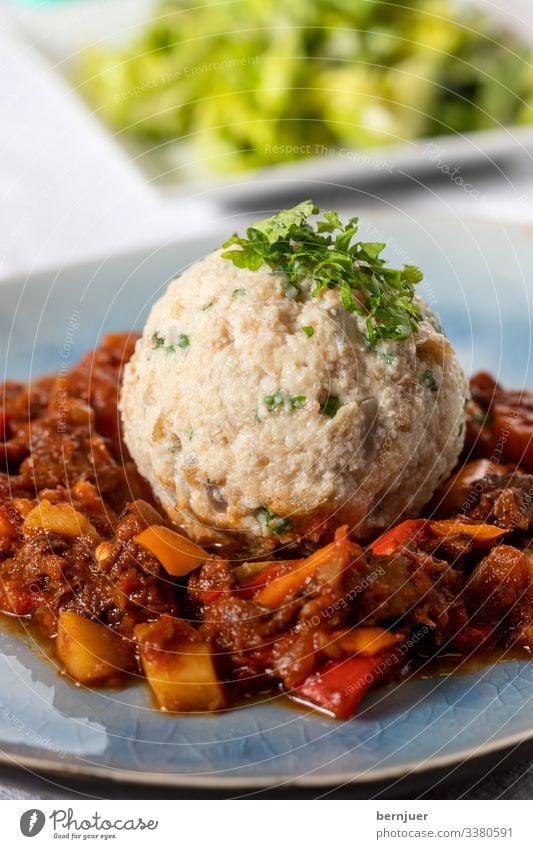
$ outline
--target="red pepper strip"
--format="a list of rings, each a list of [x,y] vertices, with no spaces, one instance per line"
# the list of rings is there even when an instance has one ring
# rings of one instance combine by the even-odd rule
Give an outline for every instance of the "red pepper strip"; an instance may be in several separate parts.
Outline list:
[[[421,519],[416,520],[407,520],[388,530],[371,543],[369,547],[373,554],[381,556],[393,555],[402,547],[410,541],[415,541],[423,535],[427,525],[427,520]]]
[[[211,604],[219,598],[224,594],[225,590],[208,590],[199,594],[200,600],[205,604]]]
[[[337,718],[346,719],[352,715],[363,696],[374,683],[387,672],[396,667],[403,656],[399,651],[388,655],[381,654],[372,657],[358,656],[339,661],[330,661],[322,669],[308,677],[302,684],[291,691],[291,696],[297,700],[309,703],[332,714]]]

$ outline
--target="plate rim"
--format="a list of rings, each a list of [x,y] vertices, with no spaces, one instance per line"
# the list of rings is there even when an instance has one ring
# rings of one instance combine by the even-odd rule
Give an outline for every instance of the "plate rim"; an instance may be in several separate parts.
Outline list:
[[[497,752],[509,750],[533,739],[533,727],[526,731],[514,733],[484,746],[470,746],[448,755],[443,755],[423,761],[410,761],[398,766],[362,771],[353,770],[325,775],[302,774],[253,776],[212,776],[203,774],[141,772],[137,770],[122,770],[115,767],[88,765],[71,756],[59,763],[55,760],[32,755],[24,755],[19,758],[0,748],[0,764],[20,769],[27,769],[67,777],[93,778],[134,785],[200,788],[207,790],[243,789],[247,788],[262,789],[276,786],[309,788],[342,786],[348,784],[379,784],[390,780],[422,775],[436,770],[445,769],[467,761],[471,763]]]

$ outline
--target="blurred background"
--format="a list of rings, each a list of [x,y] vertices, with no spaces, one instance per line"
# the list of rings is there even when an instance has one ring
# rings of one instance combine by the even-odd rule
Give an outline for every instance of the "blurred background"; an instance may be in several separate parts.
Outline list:
[[[40,0],[0,0],[0,39],[2,112],[0,278],[177,238],[211,228],[224,217],[274,209],[307,195],[342,208],[431,206],[471,210],[472,214],[533,222],[533,9],[530,0],[405,0],[399,3],[369,0],[198,0],[194,3],[175,0]]]

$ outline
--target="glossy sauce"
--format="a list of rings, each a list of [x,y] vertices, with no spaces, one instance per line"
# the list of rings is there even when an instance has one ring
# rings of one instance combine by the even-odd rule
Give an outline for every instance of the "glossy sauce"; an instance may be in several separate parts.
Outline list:
[[[447,652],[430,657],[417,656],[409,661],[398,681],[407,678],[418,678],[426,680],[447,677],[451,675],[467,675],[501,662],[532,660],[532,654],[525,649],[514,647],[508,648],[499,647],[466,654]],[[23,641],[33,651],[44,660],[53,662],[60,676],[68,678],[69,685],[80,686],[62,671],[55,650],[55,641],[47,636],[28,618],[16,617],[0,613],[0,630],[8,633]],[[297,710],[301,713],[316,714],[318,710],[311,705],[291,699],[286,693],[265,690],[252,696],[233,699],[223,711],[241,709],[274,701],[286,708]],[[142,676],[130,675],[92,689],[98,690],[123,689],[128,686],[134,686]],[[160,709],[150,689],[150,701],[154,709],[169,716],[176,715]],[[320,711],[322,717],[334,719],[326,712]]]
[[[429,679],[439,677],[446,677],[450,675],[464,675],[474,673],[487,666],[491,666],[497,663],[521,660],[532,661],[532,654],[524,648],[516,647],[500,647],[465,654],[461,654],[457,652],[447,652],[428,658],[418,657],[414,659],[411,674],[423,679]]]

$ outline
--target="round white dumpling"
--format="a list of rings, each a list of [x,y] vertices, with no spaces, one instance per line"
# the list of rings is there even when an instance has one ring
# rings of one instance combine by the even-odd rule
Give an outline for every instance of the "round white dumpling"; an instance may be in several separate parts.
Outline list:
[[[230,542],[242,551],[267,551],[302,537],[318,540],[340,523],[348,523],[355,538],[363,539],[407,515],[416,515],[456,464],[463,445],[464,402],[467,384],[456,355],[426,306],[417,298],[424,317],[416,334],[403,341],[386,341],[373,348],[366,342],[363,320],[343,308],[337,289],[326,289],[314,298],[308,285],[297,298],[288,297],[286,277],[263,267],[256,271],[237,268],[217,252],[195,264],[173,282],[153,308],[124,376],[121,403],[125,440],[135,462],[174,523],[199,542]]]

